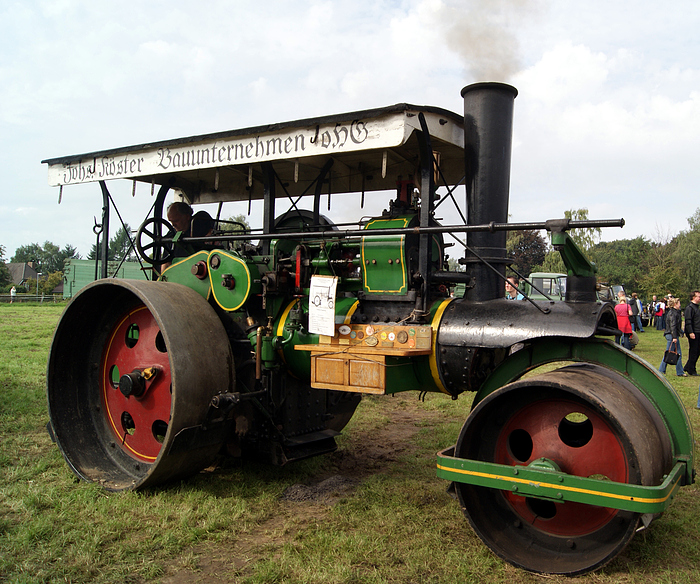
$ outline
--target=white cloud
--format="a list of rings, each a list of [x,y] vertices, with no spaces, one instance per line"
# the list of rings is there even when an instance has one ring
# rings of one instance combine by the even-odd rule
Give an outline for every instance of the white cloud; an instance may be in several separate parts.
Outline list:
[[[406,102],[434,105],[461,112],[460,88],[483,77],[509,77],[520,93],[516,100],[511,209],[514,221],[560,217],[564,209],[588,207],[592,217],[628,215],[628,228],[612,237],[652,232],[657,221],[676,230],[687,228],[685,218],[696,208],[698,137],[700,133],[700,82],[698,20],[695,4],[684,0],[669,8],[644,0],[634,6],[600,0],[581,3],[527,0],[301,0],[297,2],[213,0],[204,4],[180,0],[146,2],[125,0],[119,4],[76,0],[27,1],[0,4],[0,153],[8,172],[4,186],[7,197],[22,198],[22,207],[37,209],[33,221],[18,214],[0,218],[0,238],[10,255],[16,246],[47,239],[87,247],[93,242],[92,217],[100,212],[101,200],[98,187],[65,189],[63,205],[56,207],[57,193],[46,185],[46,167],[38,164],[42,158],[194,134]],[[149,202],[131,201],[129,185],[124,189],[129,223],[137,223]],[[684,201],[680,208],[649,213],[659,199]]]
[[[137,56],[145,60],[160,59],[172,57],[175,51],[175,46],[174,44],[161,39],[149,40],[141,43],[138,47]]]
[[[37,207],[18,207],[13,210],[13,212],[19,215],[27,216],[31,216],[33,214],[37,211]]]
[[[609,230],[603,235],[608,239],[643,235],[652,236],[657,224],[676,232],[686,227],[685,220],[700,203],[695,200],[696,185],[700,177],[695,158],[700,144],[700,105],[697,91],[700,69],[648,58],[638,48],[616,47],[610,53],[567,40],[558,43],[514,79],[521,93],[516,101],[516,146],[514,157],[512,212],[515,218],[534,219],[534,209],[550,208],[557,216],[567,209],[588,207],[590,217],[626,217],[627,225],[623,231]]]
[[[248,86],[253,93],[258,96],[264,95],[268,90],[268,83],[266,78],[261,77],[249,83]]]
[[[341,81],[341,90],[352,99],[355,100],[368,93],[371,89],[374,78],[368,70],[364,69],[357,71],[353,71],[346,73]]]
[[[44,17],[49,18],[57,17],[66,13],[74,13],[79,3],[74,0],[47,0],[40,2],[41,12]]]
[[[514,82],[529,99],[537,100],[546,108],[566,106],[600,94],[601,89],[608,77],[609,60],[603,53],[593,53],[589,48],[582,45],[574,45],[568,41],[558,45],[547,51],[537,63],[515,76]]]

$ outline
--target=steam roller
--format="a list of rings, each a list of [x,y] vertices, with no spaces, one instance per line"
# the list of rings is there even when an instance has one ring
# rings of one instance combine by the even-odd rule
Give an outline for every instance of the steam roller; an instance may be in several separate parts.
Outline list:
[[[280,465],[336,450],[336,437],[351,418],[363,394],[388,395],[404,391],[435,392],[455,400],[465,392],[473,396],[473,407],[454,445],[437,453],[437,475],[448,482],[473,530],[498,557],[531,572],[576,575],[598,569],[619,555],[637,531],[645,528],[668,507],[681,486],[693,483],[693,435],[686,411],[671,385],[650,365],[614,341],[619,334],[613,304],[600,295],[595,268],[571,236],[572,229],[624,226],[623,219],[580,221],[556,219],[535,223],[508,223],[512,122],[516,89],[500,83],[479,83],[463,88],[464,114],[408,104],[49,159],[49,183],[60,187],[97,181],[104,199],[100,248],[106,256],[111,195],[106,183],[118,179],[148,185],[154,202],[134,241],[147,280],[117,279],[103,262],[101,278],[83,287],[70,301],[56,328],[47,366],[48,429],[72,471],[82,480],[97,482],[112,491],[152,488],[191,476],[229,456]],[[508,231],[547,230],[566,267],[566,300],[504,299],[504,278],[514,273],[505,245]],[[336,225],[320,212],[345,193],[355,193],[361,206],[389,192],[385,210],[347,223],[347,198],[341,200],[346,218]],[[189,228],[179,232],[165,219],[166,197],[170,194],[193,213]],[[239,218],[223,220],[223,203],[258,209],[263,227],[251,228]],[[451,269],[447,249],[458,245],[458,267]],[[455,195],[464,184],[463,202]]]

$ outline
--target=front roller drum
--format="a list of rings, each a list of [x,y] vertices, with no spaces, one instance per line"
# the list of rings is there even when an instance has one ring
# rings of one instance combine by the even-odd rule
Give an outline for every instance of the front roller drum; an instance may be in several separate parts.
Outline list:
[[[462,429],[455,451],[457,457],[512,466],[526,466],[542,459],[567,474],[601,480],[649,486],[660,484],[673,465],[671,445],[662,420],[646,398],[628,381],[618,374],[592,364],[576,364],[504,386],[477,404]],[[577,575],[597,569],[618,555],[632,538],[639,524],[639,514],[631,512],[573,502],[521,496],[514,492],[458,483],[456,490],[465,515],[480,538],[498,555],[513,565],[533,572]]]
[[[197,440],[185,445],[178,433],[202,436],[202,432],[191,432],[203,425],[213,395],[235,390],[235,371],[229,342],[223,326],[212,308],[199,294],[180,284],[109,279],[91,283],[75,296],[62,315],[53,339],[47,370],[47,392],[50,422],[57,445],[74,473],[81,479],[102,484],[106,489],[114,491],[144,488],[193,474],[210,464],[219,450],[222,440]]]

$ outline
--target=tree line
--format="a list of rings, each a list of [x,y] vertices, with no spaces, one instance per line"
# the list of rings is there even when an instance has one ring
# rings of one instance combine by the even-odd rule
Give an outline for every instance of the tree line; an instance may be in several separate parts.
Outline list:
[[[683,299],[695,289],[700,289],[700,207],[687,219],[688,227],[672,238],[659,236],[657,241],[642,237],[604,242],[600,241],[601,230],[595,228],[570,230],[570,236],[598,267],[598,281],[613,285],[623,285],[628,292],[636,292],[643,298],[649,298],[653,295],[662,296],[670,293]],[[545,240],[539,230],[527,230],[518,232],[508,232],[507,251],[513,268],[524,277],[534,272],[566,272],[560,256]],[[43,245],[35,243],[19,247],[9,261],[24,263],[35,262],[37,272],[46,276],[39,283],[40,292],[49,293],[62,280],[65,260],[82,258],[74,246],[66,245],[62,248],[47,240]],[[108,261],[134,260],[133,234],[129,226],[125,225],[110,239],[108,247]],[[0,244],[0,291],[7,292],[12,285],[5,258],[6,248]],[[565,217],[574,220],[587,220],[588,209],[565,211]],[[247,226],[244,216],[235,216],[227,220]],[[93,260],[98,258],[97,246],[93,245],[87,257]],[[36,281],[27,284],[28,292],[36,291]],[[238,228],[234,225],[226,226],[230,231]]]
[[[66,244],[63,248],[49,241],[45,241],[43,245],[34,243],[18,247],[8,262],[13,263],[24,263],[31,264],[36,272],[40,275],[38,284],[36,278],[30,278],[24,286],[16,287],[17,293],[31,293],[50,294],[63,279],[65,262],[72,259],[83,259],[73,245]],[[108,261],[118,261],[135,259],[135,253],[129,239],[131,231],[127,224],[119,229],[109,243]],[[6,251],[4,246],[0,245],[0,291],[7,292],[13,285],[5,256]],[[97,246],[93,245],[87,258],[93,260],[98,258]]]
[[[16,288],[19,293],[36,293],[50,294],[63,279],[65,262],[71,259],[82,259],[76,248],[67,244],[62,248],[47,240],[43,245],[35,243],[18,247],[9,262],[14,263],[33,263],[35,271],[41,274],[38,285],[36,279],[29,279],[25,285]],[[135,232],[125,223],[108,242],[107,260],[111,262],[137,261],[136,252],[134,245]],[[224,220],[220,226],[220,231],[239,232],[250,231],[250,227],[245,216],[240,214]],[[6,250],[4,246],[0,244],[0,292],[8,292],[13,285],[5,256]],[[97,244],[93,244],[86,258],[90,260],[101,259]]]
[[[673,237],[665,237],[659,234],[656,241],[643,237],[606,242],[600,241],[601,230],[596,228],[570,230],[569,234],[598,269],[597,276],[599,282],[611,285],[623,285],[628,292],[637,292],[642,298],[649,299],[654,295],[661,296],[668,294],[682,298],[690,296],[693,290],[700,289],[700,207],[687,219],[688,227]],[[513,261],[512,265],[520,274],[527,275],[533,272],[545,272],[566,273],[560,254],[551,248],[539,231],[513,232],[509,234],[507,246],[509,256]],[[565,211],[565,217],[574,220],[588,220],[588,209]]]

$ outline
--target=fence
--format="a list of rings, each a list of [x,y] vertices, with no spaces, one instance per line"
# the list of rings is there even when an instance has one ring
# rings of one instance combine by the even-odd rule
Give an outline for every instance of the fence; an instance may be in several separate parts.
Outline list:
[[[26,303],[30,302],[37,303],[53,303],[62,302],[63,298],[62,294],[28,294],[30,293],[22,294],[17,294],[13,300],[9,293],[0,294],[0,303],[10,303],[11,301],[15,303]]]

